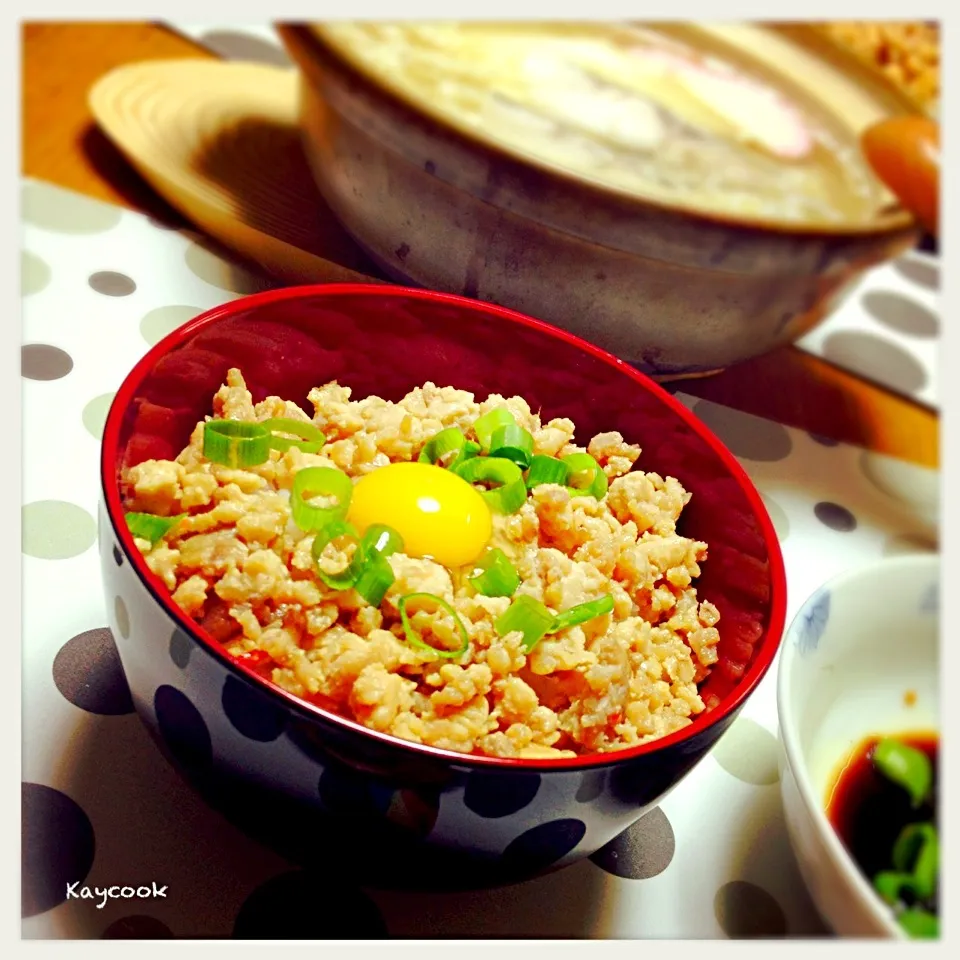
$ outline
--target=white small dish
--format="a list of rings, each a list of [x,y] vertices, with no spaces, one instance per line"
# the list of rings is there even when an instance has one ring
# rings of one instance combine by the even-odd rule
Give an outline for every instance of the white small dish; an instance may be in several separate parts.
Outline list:
[[[892,557],[845,573],[830,581],[808,599],[786,631],[778,671],[778,706],[781,744],[781,787],[787,828],[803,878],[821,915],[839,936],[907,938],[846,849],[826,816],[826,800],[839,766],[867,736],[939,730],[939,555],[923,554]]]

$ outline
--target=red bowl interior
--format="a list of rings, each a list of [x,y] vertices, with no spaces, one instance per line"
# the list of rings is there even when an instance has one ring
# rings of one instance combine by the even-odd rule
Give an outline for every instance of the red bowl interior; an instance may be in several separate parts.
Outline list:
[[[105,500],[116,537],[141,578],[179,625],[235,670],[247,675],[298,710],[317,714],[408,750],[423,751],[465,763],[510,767],[583,767],[606,764],[678,743],[739,707],[769,668],[779,644],[785,619],[786,585],[777,536],[757,491],[731,453],[688,409],[645,376],[609,354],[561,330],[498,306],[428,291],[369,285],[331,285],[280,289],[234,301],[195,318],[153,347],[125,379],[111,408],[104,431],[102,472]],[[552,761],[525,761],[465,756],[403,741],[368,729],[287,694],[229,656],[215,640],[175,607],[162,583],[147,568],[124,524],[118,482],[121,469],[151,458],[175,458],[198,421],[211,412],[211,399],[233,366],[241,368],[256,402],[271,394],[295,401],[312,414],[305,397],[311,388],[334,379],[352,388],[355,400],[371,394],[395,401],[426,380],[471,391],[483,398],[490,393],[522,396],[546,419],[566,416],[575,422],[580,443],[599,432],[616,430],[643,449],[636,468],[676,477],[693,496],[680,520],[679,532],[708,542],[710,552],[697,586],[700,595],[720,608],[720,662],[700,689],[709,710],[680,732],[630,750]]]

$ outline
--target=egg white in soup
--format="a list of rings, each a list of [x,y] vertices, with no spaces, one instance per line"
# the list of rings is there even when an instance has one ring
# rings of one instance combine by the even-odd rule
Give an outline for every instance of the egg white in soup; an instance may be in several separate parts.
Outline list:
[[[861,156],[855,136],[812,100],[790,95],[734,64],[680,42],[667,32],[619,24],[502,23],[480,22],[341,22],[324,24],[324,37],[361,69],[460,124],[465,124],[512,151],[609,187],[644,197],[720,215],[757,217],[790,222],[860,223],[872,220],[882,203],[882,189]]]

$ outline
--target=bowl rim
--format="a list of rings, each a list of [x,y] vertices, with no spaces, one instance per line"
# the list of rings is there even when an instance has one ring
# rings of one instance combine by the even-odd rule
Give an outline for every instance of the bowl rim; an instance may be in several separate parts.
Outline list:
[[[111,531],[138,578],[176,626],[229,671],[246,679],[304,719],[333,725],[411,754],[462,767],[494,769],[504,771],[555,772],[604,768],[681,744],[736,713],[769,670],[783,641],[788,587],[777,534],[759,492],[732,453],[688,408],[644,374],[608,352],[564,330],[502,306],[457,295],[418,288],[366,283],[294,285],[244,296],[206,310],[163,338],[147,351],[124,378],[109,409],[104,428],[100,464],[101,496]],[[287,692],[226,653],[225,649],[175,604],[163,581],[149,570],[125,523],[119,489],[117,452],[122,421],[141,382],[162,356],[184,343],[201,330],[256,307],[302,299],[358,296],[426,300],[484,314],[510,324],[517,324],[563,342],[598,359],[629,378],[672,410],[717,456],[744,494],[761,528],[768,557],[771,597],[764,637],[766,641],[732,692],[712,710],[702,713],[688,725],[664,737],[631,748],[555,759],[501,758],[464,754],[410,741],[372,729]]]
[[[861,581],[868,582],[876,571],[901,568],[942,571],[940,553],[915,553],[876,559],[841,572],[823,582],[804,602],[784,630],[781,654],[777,671],[777,703],[780,738],[789,770],[795,782],[802,802],[829,854],[832,863],[839,868],[846,884],[866,907],[873,919],[894,938],[911,941],[869,884],[831,824],[813,787],[800,744],[796,724],[797,711],[790,694],[789,685],[792,666],[797,657],[792,638],[804,615],[818,600],[823,590],[834,591]]]
[[[897,202],[889,212],[876,214],[865,222],[794,221],[699,207],[681,200],[674,201],[620,187],[575,171],[465,122],[457,116],[443,111],[427,98],[416,98],[389,77],[375,72],[360,59],[354,51],[328,34],[327,23],[322,20],[281,24],[277,27],[281,41],[301,72],[305,68],[299,56],[315,57],[318,50],[390,101],[424,121],[435,124],[448,135],[498,157],[537,171],[588,195],[615,201],[631,209],[654,209],[666,214],[710,223],[731,229],[755,231],[770,236],[859,240],[920,231],[916,219]],[[893,99],[897,99],[904,114],[919,112],[917,106],[899,90],[871,78]],[[822,61],[827,62],[823,55],[809,50]]]

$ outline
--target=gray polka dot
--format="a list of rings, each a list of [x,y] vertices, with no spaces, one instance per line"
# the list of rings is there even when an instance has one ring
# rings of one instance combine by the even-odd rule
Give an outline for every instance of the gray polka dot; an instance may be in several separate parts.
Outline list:
[[[112,634],[106,627],[83,632],[70,639],[57,653],[52,668],[54,683],[65,698],[79,708],[99,715],[116,715],[132,713],[134,709],[129,689]]]
[[[195,276],[207,283],[220,289],[242,294],[253,293],[266,288],[266,282],[239,267],[221,258],[198,243],[191,243],[185,253],[185,261],[188,268]]]
[[[48,344],[36,343],[21,345],[21,372],[23,377],[34,380],[46,381],[59,379],[70,373],[73,368],[73,361],[69,354],[57,347]]]
[[[810,438],[820,445],[828,447],[833,447],[838,446],[840,441],[832,437],[817,433],[811,432],[809,434]]]
[[[191,773],[207,775],[212,761],[212,743],[208,727],[202,715],[189,698],[179,690],[167,684],[162,684],[154,693],[154,710],[163,742],[174,759]]]
[[[655,808],[591,856],[590,860],[605,871],[615,876],[637,880],[650,878],[661,874],[671,863],[675,850],[675,836],[671,824],[660,808]]]
[[[89,433],[97,440],[101,439],[110,406],[116,393],[106,393],[92,399],[85,406],[81,414],[82,422]]]
[[[935,290],[940,290],[940,274],[938,265],[918,258],[909,258],[905,257],[895,262],[894,266],[900,274],[909,280],[928,289]]]
[[[499,866],[505,876],[519,877],[535,875],[558,863],[579,845],[586,832],[586,824],[578,818],[563,818],[539,823],[512,839],[502,853]]]
[[[246,682],[229,675],[225,680],[221,695],[221,704],[227,718],[235,729],[249,739],[260,742],[270,742],[276,740],[283,731],[286,723],[286,708],[277,705],[269,695]]]
[[[280,874],[267,880],[249,894],[238,912],[233,931],[233,938],[252,940],[283,938],[288,939],[314,939],[318,937],[333,939],[384,939],[388,932],[378,905],[362,891],[323,871],[310,872],[297,870]]]
[[[51,272],[49,267],[43,259],[28,251],[21,251],[21,296],[24,297],[39,292],[49,284],[51,277]]]
[[[786,540],[790,532],[790,524],[787,514],[781,506],[769,496],[765,494],[760,494],[775,529],[778,538],[781,543]]]
[[[760,887],[747,881],[736,880],[724,884],[717,892],[714,899],[714,913],[720,928],[731,938],[771,938],[784,936],[788,929],[783,910],[774,898]]]
[[[94,833],[89,818],[76,802],[62,792],[42,784],[23,782],[21,788],[21,916],[26,917],[42,914],[66,900],[68,884],[76,883],[81,887],[93,863],[95,847]]]
[[[814,505],[814,513],[818,520],[829,528],[838,532],[851,532],[857,527],[857,520],[850,510],[838,504],[828,501],[820,501]]]
[[[927,382],[927,374],[923,366],[913,357],[897,345],[873,334],[857,331],[840,331],[830,335],[823,343],[823,355],[829,361],[902,392],[913,393],[923,388]]]
[[[512,774],[500,772],[492,777],[478,771],[471,774],[464,791],[464,803],[467,808],[481,817],[494,819],[511,815],[525,808],[532,802],[539,790],[542,778],[537,774],[525,773]]]
[[[145,915],[134,915],[117,920],[110,924],[102,933],[101,939],[168,939],[173,937],[171,930],[161,921],[156,918]]]
[[[876,488],[887,496],[907,504],[928,523],[935,525],[939,523],[940,485],[939,471],[870,451],[863,451],[860,457],[860,466],[865,476]]]
[[[779,746],[776,737],[765,728],[748,718],[741,717],[734,722],[713,749],[712,756],[729,774],[746,783],[761,786],[774,784],[779,780],[778,759]]]
[[[188,665],[194,645],[192,640],[179,628],[175,628],[171,635],[169,646],[169,654],[175,665],[181,669],[186,669]]]
[[[129,614],[123,599],[117,594],[114,603],[114,610],[115,618],[119,632],[124,639],[129,638],[130,632],[130,625]]]
[[[934,553],[938,551],[936,543],[920,535],[906,534],[899,534],[886,539],[882,546],[882,552],[884,556],[892,556],[913,553]]]
[[[224,59],[248,61],[283,67],[291,66],[291,62],[284,49],[278,44],[270,43],[261,38],[232,31],[217,30],[204,33],[199,39],[203,44]]]
[[[793,444],[790,434],[783,425],[706,401],[701,399],[693,408],[693,412],[713,431],[735,456],[757,461],[776,461],[784,459],[790,454]]]
[[[605,771],[588,771],[583,774],[581,782],[575,795],[576,802],[581,803],[591,803],[596,800],[602,795],[606,777]]]
[[[43,500],[25,504],[21,511],[22,533],[22,552],[33,557],[52,560],[76,557],[83,553],[93,545],[97,536],[96,522],[89,512],[76,504],[57,500]]]
[[[202,308],[185,305],[172,305],[154,309],[145,315],[140,322],[140,331],[145,340],[151,345],[155,344],[182,325],[202,312]]]
[[[78,194],[43,183],[25,183],[21,191],[21,218],[24,222],[52,232],[67,234],[88,234],[101,233],[111,229],[121,222],[123,212],[119,207],[99,202]]]
[[[121,297],[131,295],[136,289],[136,284],[132,279],[124,274],[113,271],[100,271],[91,275],[88,279],[88,283],[93,290],[103,295],[113,297]]]
[[[865,308],[876,321],[891,329],[904,334],[924,338],[936,337],[940,331],[939,318],[931,311],[916,301],[891,291],[870,291],[864,295],[862,301]]]

